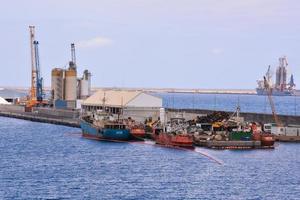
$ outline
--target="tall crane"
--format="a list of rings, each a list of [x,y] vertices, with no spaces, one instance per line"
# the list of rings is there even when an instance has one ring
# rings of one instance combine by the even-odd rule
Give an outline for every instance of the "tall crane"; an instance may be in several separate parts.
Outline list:
[[[35,56],[35,50],[34,46],[35,36],[35,27],[33,26],[29,26],[30,32],[30,40],[31,58],[31,84],[30,97],[30,101],[32,101],[36,99],[36,73]]]
[[[272,96],[272,89],[266,77],[264,75],[264,86],[267,92],[267,94],[271,108],[273,117],[275,122],[278,127],[283,127],[283,125],[276,112],[275,107]]]
[[[36,99],[38,102],[42,102],[43,100],[44,93],[43,92],[43,78],[41,76],[40,69],[39,52],[38,47],[39,43],[38,41],[34,41],[34,46],[35,58],[36,74]]]
[[[43,100],[44,93],[43,92],[43,78],[41,77],[40,70],[39,52],[38,48],[39,42],[35,40],[35,27],[33,26],[29,26],[30,32],[30,38],[31,58],[31,83],[30,98],[27,104],[28,107],[32,107],[41,104],[46,103]]]

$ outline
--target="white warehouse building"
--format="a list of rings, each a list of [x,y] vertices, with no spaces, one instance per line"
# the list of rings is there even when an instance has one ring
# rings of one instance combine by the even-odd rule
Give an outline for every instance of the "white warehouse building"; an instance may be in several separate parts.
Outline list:
[[[118,114],[123,113],[123,117],[126,118],[130,117],[135,120],[139,121],[143,121],[147,118],[151,117],[156,120],[160,114],[160,108],[162,108],[162,99],[158,97],[151,95],[151,94],[139,91],[117,90],[99,90],[91,96],[82,102],[81,109],[82,107],[82,112],[89,113],[94,112],[98,110],[103,110],[103,106],[109,112],[113,114]]]

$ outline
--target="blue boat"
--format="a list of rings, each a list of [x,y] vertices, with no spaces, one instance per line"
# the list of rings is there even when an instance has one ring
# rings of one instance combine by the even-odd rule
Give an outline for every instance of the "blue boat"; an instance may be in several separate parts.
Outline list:
[[[131,137],[130,130],[126,128],[126,127],[123,123],[116,121],[109,121],[101,120],[95,121],[87,117],[85,117],[81,119],[80,124],[82,131],[82,136],[86,138],[100,140],[121,141],[126,141],[131,139]]]

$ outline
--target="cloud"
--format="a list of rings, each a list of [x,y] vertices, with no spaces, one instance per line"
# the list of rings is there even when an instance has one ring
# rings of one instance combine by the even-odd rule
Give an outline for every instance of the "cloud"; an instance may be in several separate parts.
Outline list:
[[[109,38],[99,36],[88,40],[80,41],[77,43],[77,46],[80,48],[93,48],[105,46],[109,46],[112,45],[113,42],[114,41]]]
[[[215,55],[218,55],[223,53],[225,51],[221,48],[216,47],[216,48],[211,49],[211,53]]]

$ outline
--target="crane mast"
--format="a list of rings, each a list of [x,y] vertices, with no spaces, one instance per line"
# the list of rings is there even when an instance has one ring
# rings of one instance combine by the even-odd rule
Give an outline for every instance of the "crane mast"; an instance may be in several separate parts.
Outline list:
[[[40,71],[40,67],[39,52],[38,47],[39,43],[38,41],[34,41],[34,48],[35,56],[35,60],[36,74],[35,72],[36,80],[36,100],[39,102],[43,101],[43,78],[41,76]]]
[[[35,54],[35,49],[34,45],[35,37],[35,26],[29,26],[30,32],[30,39],[31,57],[31,84],[30,97],[30,101],[32,101],[36,100],[36,81],[37,83],[36,76],[36,64],[35,59],[36,61]]]
[[[75,67],[76,65],[76,59],[75,48],[75,44],[73,43],[71,43],[71,60],[74,65]]]
[[[35,27],[33,26],[29,26],[30,32],[30,38],[31,58],[31,83],[30,98],[27,104],[30,107],[43,103],[43,78],[41,77],[40,70],[39,52],[38,48],[39,42],[35,40]]]

